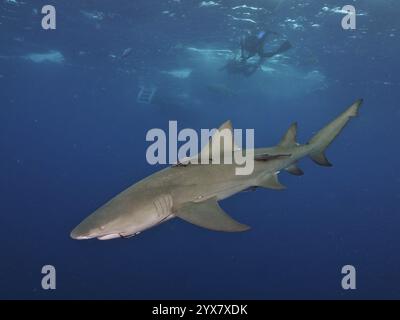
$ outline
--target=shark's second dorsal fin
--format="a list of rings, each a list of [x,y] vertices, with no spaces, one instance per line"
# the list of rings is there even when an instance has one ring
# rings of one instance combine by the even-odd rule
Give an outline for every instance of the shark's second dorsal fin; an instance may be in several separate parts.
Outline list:
[[[201,202],[189,202],[185,204],[175,212],[176,216],[188,222],[204,228],[216,231],[233,232],[241,232],[250,229],[250,227],[246,225],[242,224],[238,222],[233,219],[221,209],[218,203],[216,198],[212,198]]]
[[[219,157],[226,153],[231,153],[242,149],[235,145],[234,140],[234,134],[232,124],[230,120],[228,120],[220,126],[218,130],[214,133],[212,137],[210,137],[209,142],[205,145],[200,154],[198,158],[205,159],[212,159],[214,155]],[[223,157],[220,158],[223,159]]]
[[[281,140],[279,144],[279,146],[286,147],[292,147],[298,144],[297,143],[296,141],[297,139],[297,122],[294,122],[289,128],[286,133]]]

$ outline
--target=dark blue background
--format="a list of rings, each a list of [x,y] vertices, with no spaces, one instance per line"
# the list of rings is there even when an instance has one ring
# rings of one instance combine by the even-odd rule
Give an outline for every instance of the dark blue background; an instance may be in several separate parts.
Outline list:
[[[185,67],[191,63],[194,75],[189,85],[195,101],[205,83],[213,80],[205,77],[199,64],[193,64],[183,51],[171,55],[171,50],[175,45],[235,49],[240,35],[252,24],[233,20],[228,16],[235,13],[231,8],[243,1],[219,1],[220,7],[199,7],[200,1],[59,1],[0,2],[0,85],[1,91],[0,124],[0,250],[0,298],[81,298],[182,299],[371,298],[400,298],[400,211],[398,129],[400,114],[398,100],[400,87],[398,2],[394,1],[325,1],[302,6],[300,1],[261,1],[248,1],[247,5],[262,6],[269,9],[253,16],[260,26],[282,33],[293,43],[289,64],[299,70],[318,70],[326,76],[320,90],[307,90],[299,95],[286,85],[273,95],[262,91],[258,95],[244,93],[233,99],[201,94],[200,102],[184,106],[149,106],[136,103],[139,81],[144,76],[172,91],[156,71]],[[299,142],[306,142],[312,134],[359,97],[366,99],[359,118],[353,120],[327,153],[334,167],[326,170],[306,159],[300,164],[306,174],[300,178],[283,173],[280,180],[289,187],[284,193],[268,190],[239,194],[221,203],[222,207],[238,220],[252,226],[251,231],[240,234],[214,233],[174,219],[129,240],[99,241],[74,241],[68,237],[72,228],[96,208],[131,184],[160,169],[146,164],[146,131],[155,127],[168,128],[168,120],[178,120],[180,128],[213,128],[229,118],[237,128],[255,128],[257,147],[275,144],[293,120],[299,121]],[[357,31],[343,31],[340,26],[341,14],[329,13],[318,16],[323,6],[340,7],[350,2],[367,15],[358,16]],[[51,2],[56,6],[58,14],[57,31],[43,31],[40,27],[41,15],[31,11]],[[57,49],[65,56],[65,64],[34,63],[20,57],[33,52],[44,52]],[[41,289],[41,267],[50,263],[57,268],[57,290],[49,292]],[[352,263],[357,269],[357,291],[341,290],[341,267]],[[135,50],[125,61],[115,61],[108,54],[119,54],[129,46]],[[102,20],[88,19],[80,10],[105,12]],[[286,18],[297,19],[305,28],[292,28]],[[250,87],[258,82],[253,79],[232,79]],[[176,13],[174,17],[163,14],[165,10]]]

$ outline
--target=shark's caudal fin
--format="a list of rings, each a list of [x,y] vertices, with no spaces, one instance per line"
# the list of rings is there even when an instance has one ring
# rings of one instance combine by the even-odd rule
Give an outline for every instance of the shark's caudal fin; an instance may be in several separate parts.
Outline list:
[[[357,116],[360,107],[363,101],[362,99],[358,100],[344,112],[338,117],[322,129],[309,141],[309,145],[312,146],[312,150],[310,153],[310,158],[315,162],[320,165],[325,166],[332,166],[324,154],[325,150],[339,134],[349,121],[351,118]]]

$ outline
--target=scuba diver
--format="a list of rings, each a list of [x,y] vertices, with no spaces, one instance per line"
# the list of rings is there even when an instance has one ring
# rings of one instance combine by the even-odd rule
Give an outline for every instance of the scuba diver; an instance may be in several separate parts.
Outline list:
[[[242,38],[240,44],[241,54],[240,58],[242,61],[246,61],[254,56],[258,55],[260,59],[270,58],[276,55],[288,51],[292,47],[289,41],[286,40],[278,49],[272,52],[266,52],[264,51],[267,41],[269,34],[279,35],[275,32],[271,32],[263,31],[256,35],[252,34]]]
[[[234,74],[242,74],[246,76],[249,76],[255,73],[258,69],[264,63],[267,58],[270,58],[276,55],[281,54],[287,51],[292,47],[289,41],[285,41],[281,44],[279,48],[274,51],[270,52],[264,52],[267,41],[268,36],[271,34],[278,35],[274,32],[263,31],[256,35],[252,34],[242,38],[240,42],[240,56],[238,59],[237,57],[227,63],[221,70],[225,70],[229,73]],[[258,55],[258,62],[254,63],[249,63],[248,60]]]

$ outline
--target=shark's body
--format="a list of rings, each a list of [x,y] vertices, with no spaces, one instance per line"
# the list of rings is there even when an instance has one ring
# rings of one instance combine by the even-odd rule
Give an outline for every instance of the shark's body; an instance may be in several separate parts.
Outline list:
[[[140,181],[118,195],[88,217],[70,233],[73,239],[86,239],[97,238],[101,240],[132,236],[168,220],[174,217],[178,217],[194,224],[211,230],[233,232],[246,231],[249,227],[232,219],[219,207],[218,202],[246,189],[258,187],[277,189],[285,189],[277,180],[278,173],[283,169],[295,175],[304,174],[297,166],[297,161],[306,156],[310,157],[317,163],[324,166],[331,166],[324,154],[325,150],[352,117],[356,116],[362,102],[360,99],[333,121],[317,133],[307,144],[299,145],[296,141],[297,124],[293,124],[277,146],[269,148],[254,149],[254,172],[250,175],[235,175],[237,164],[199,164],[177,165],[160,171]]]

